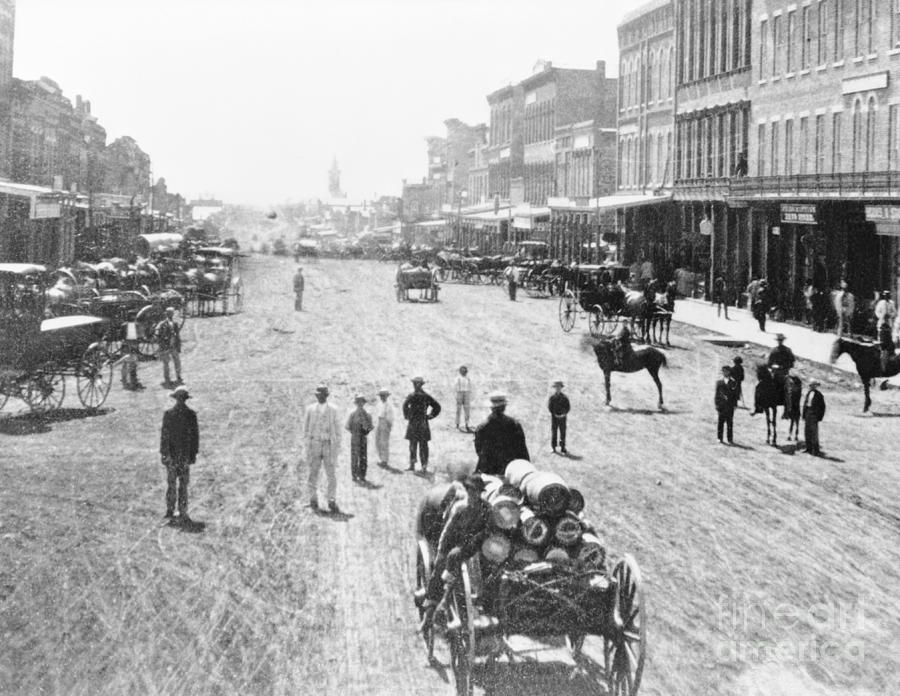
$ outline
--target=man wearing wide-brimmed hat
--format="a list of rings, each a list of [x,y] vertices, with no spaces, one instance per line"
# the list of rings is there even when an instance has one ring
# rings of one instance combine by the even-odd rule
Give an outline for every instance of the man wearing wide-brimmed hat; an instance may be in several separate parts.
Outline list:
[[[165,311],[166,317],[156,325],[154,332],[158,347],[158,356],[162,363],[163,367],[164,385],[172,386],[169,363],[173,362],[175,370],[176,381],[179,385],[182,381],[180,355],[181,348],[180,327],[175,320],[175,307],[167,307]]]
[[[570,410],[570,403],[568,398],[563,392],[564,385],[562,381],[558,380],[551,383],[554,390],[548,401],[548,409],[551,415],[551,444],[554,454],[557,450],[557,444],[560,448],[560,452],[564,455],[567,454],[566,444],[567,422],[567,416]]]
[[[821,457],[821,451],[819,439],[819,424],[824,418],[826,406],[824,398],[819,390],[820,382],[814,379],[809,384],[802,411],[805,425],[805,452]]]
[[[474,442],[476,453],[478,457],[476,472],[497,476],[503,476],[507,464],[514,459],[530,460],[523,429],[519,422],[505,414],[507,399],[504,393],[495,390],[489,397],[491,412],[487,419],[476,428]]]
[[[160,447],[161,462],[167,469],[166,518],[173,518],[177,498],[177,504],[180,520],[189,523],[188,510],[188,501],[189,467],[195,462],[199,446],[198,423],[196,413],[185,404],[190,395],[186,386],[179,386],[169,395],[176,401],[175,405],[164,413],[161,432]]]
[[[337,483],[336,476],[336,467],[341,435],[341,424],[337,409],[327,402],[329,391],[325,385],[319,385],[315,391],[317,403],[307,406],[304,418],[304,434],[306,442],[306,458],[309,469],[308,488],[310,507],[318,508],[317,494],[319,471],[324,467],[326,472],[328,509],[332,512],[340,512],[336,500]]]
[[[390,436],[395,416],[393,406],[389,400],[390,392],[387,388],[383,388],[378,391],[379,400],[376,404],[373,416],[375,423],[375,442],[379,466],[386,467],[389,461],[389,446]]]
[[[420,459],[423,471],[427,470],[429,455],[429,442],[431,438],[430,429],[428,421],[438,416],[441,411],[441,405],[432,397],[423,390],[424,378],[417,376],[412,379],[414,391],[406,397],[402,409],[404,417],[408,422],[406,438],[409,442],[410,461],[408,470],[413,471],[417,460],[417,452]]]
[[[365,409],[366,397],[360,394],[356,396],[354,400],[356,407],[350,414],[345,427],[351,434],[350,450],[351,458],[351,474],[354,482],[365,483],[367,470],[367,435],[373,428],[371,416]]]

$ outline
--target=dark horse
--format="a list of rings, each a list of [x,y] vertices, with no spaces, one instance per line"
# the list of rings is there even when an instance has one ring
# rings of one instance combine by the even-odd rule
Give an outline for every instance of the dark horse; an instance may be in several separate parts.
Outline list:
[[[870,384],[873,379],[882,377],[887,378],[900,373],[900,356],[896,355],[890,357],[887,364],[887,370],[882,369],[880,348],[878,344],[868,344],[848,339],[838,338],[833,345],[830,362],[834,363],[841,354],[846,353],[853,359],[864,388],[865,397],[863,412],[868,412],[871,405],[870,390]]]
[[[612,372],[633,373],[645,369],[649,372],[658,389],[659,395],[658,408],[664,411],[662,387],[658,374],[660,367],[668,365],[664,353],[652,347],[647,347],[632,351],[625,358],[624,366],[618,365],[615,358],[613,339],[603,339],[594,344],[593,348],[599,365],[604,374],[606,393],[606,400],[605,405],[609,406],[611,401],[610,384],[610,376]]]
[[[777,446],[777,406],[783,406],[784,410],[782,418],[790,420],[787,440],[797,439],[799,433],[800,405],[802,390],[802,384],[799,378],[789,375],[774,375],[765,364],[757,364],[756,369],[758,382],[755,389],[754,398],[754,411],[750,414],[765,413],[767,428],[767,442]]]
[[[655,295],[651,326],[651,339],[653,343],[657,343],[657,327],[659,330],[659,339],[658,343],[663,344],[663,332],[665,335],[665,345],[671,346],[669,338],[670,328],[675,307],[675,300],[677,292],[677,287],[675,281],[670,281],[666,286],[664,293],[658,291]]]

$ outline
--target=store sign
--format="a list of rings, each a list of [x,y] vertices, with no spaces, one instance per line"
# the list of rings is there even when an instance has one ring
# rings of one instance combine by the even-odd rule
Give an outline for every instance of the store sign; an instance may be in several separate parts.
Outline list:
[[[54,219],[60,217],[61,209],[60,203],[57,201],[45,201],[37,200],[34,205],[32,219]]]
[[[817,225],[816,212],[816,204],[781,204],[781,219],[782,223],[795,224]]]
[[[887,222],[900,223],[900,206],[876,205],[865,205],[865,212],[866,220],[872,222]]]

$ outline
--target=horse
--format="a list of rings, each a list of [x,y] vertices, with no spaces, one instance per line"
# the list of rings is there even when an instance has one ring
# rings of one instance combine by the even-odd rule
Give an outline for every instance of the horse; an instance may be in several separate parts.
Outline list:
[[[870,384],[873,379],[881,377],[885,378],[900,374],[900,356],[896,355],[892,356],[888,359],[886,371],[882,369],[881,358],[881,350],[879,344],[868,344],[845,338],[838,338],[833,345],[830,360],[833,364],[841,354],[846,353],[851,357],[855,364],[857,372],[862,382],[865,395],[863,413],[868,412],[871,405]]]
[[[621,315],[630,319],[632,335],[635,333],[635,323],[639,321],[640,329],[640,334],[639,341],[647,343],[649,339],[649,334],[650,318],[652,314],[652,304],[645,291],[628,290],[625,294],[624,302]]]
[[[789,420],[788,440],[797,440],[799,434],[800,404],[802,392],[802,383],[798,377],[791,375],[785,375],[783,380],[779,380],[765,364],[757,364],[756,369],[758,382],[754,394],[754,409],[750,414],[765,413],[767,428],[767,442],[777,446],[777,407],[783,405],[784,409],[782,418]]]
[[[671,346],[669,338],[671,322],[674,312],[677,287],[675,281],[670,281],[666,286],[665,292],[656,292],[654,300],[655,309],[652,316],[651,327],[651,338],[652,342],[657,342],[656,337],[657,326],[659,329],[659,339],[658,343],[662,344],[663,332],[665,330],[665,345]]]
[[[609,406],[611,401],[610,378],[612,372],[634,373],[646,369],[649,373],[657,387],[659,395],[658,409],[664,412],[663,394],[662,385],[658,375],[660,367],[667,366],[666,356],[660,351],[652,347],[646,347],[633,351],[626,358],[624,367],[617,365],[614,352],[613,339],[602,339],[594,344],[593,348],[599,365],[604,374],[606,397],[605,405]]]

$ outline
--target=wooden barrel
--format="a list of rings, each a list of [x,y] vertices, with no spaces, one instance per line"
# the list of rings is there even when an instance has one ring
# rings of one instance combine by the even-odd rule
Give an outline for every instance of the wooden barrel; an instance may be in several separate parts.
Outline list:
[[[533,563],[539,560],[539,553],[534,547],[528,546],[519,546],[513,552],[513,560],[520,563],[527,564]]]
[[[544,559],[549,562],[554,563],[569,563],[571,560],[568,551],[564,548],[552,546],[544,553]]]
[[[570,487],[570,498],[568,510],[578,514],[584,510],[585,502],[583,495],[579,490]]]
[[[507,466],[505,472],[505,477],[506,481],[520,490],[524,491],[524,482],[527,477],[538,472],[530,461],[522,459],[517,459],[510,462]]]
[[[520,510],[520,515],[522,527],[522,534],[526,542],[533,546],[543,546],[549,540],[551,532],[550,527],[546,521],[537,515],[530,508],[523,506]]]
[[[582,528],[581,523],[577,515],[569,511],[558,520],[554,532],[554,538],[555,542],[567,547],[573,546],[581,540],[582,536]]]
[[[493,523],[500,530],[513,530],[518,528],[520,520],[520,498],[508,495],[509,487],[502,479],[493,477],[487,483],[482,495],[485,500],[491,505],[493,513]]]
[[[533,508],[541,513],[556,516],[562,515],[568,507],[571,497],[569,490],[562,478],[553,472],[535,472],[535,473],[527,477],[522,488],[527,500]]]
[[[502,563],[508,558],[511,550],[511,542],[505,536],[498,534],[491,534],[482,542],[481,551],[483,556],[489,561],[493,563]]]
[[[584,533],[581,539],[581,543],[578,548],[577,555],[578,560],[583,563],[598,568],[603,568],[605,563],[605,550],[599,537],[591,533]]]

